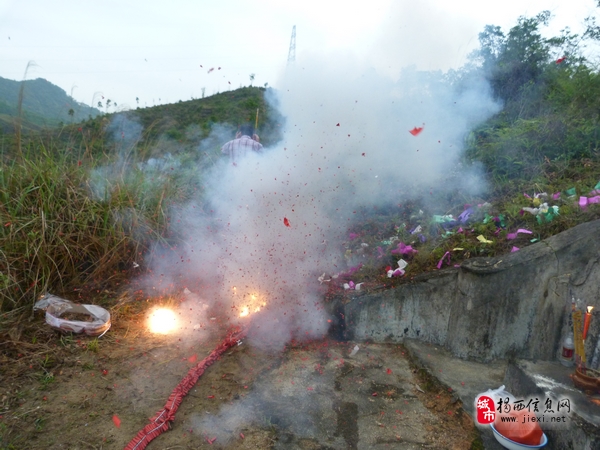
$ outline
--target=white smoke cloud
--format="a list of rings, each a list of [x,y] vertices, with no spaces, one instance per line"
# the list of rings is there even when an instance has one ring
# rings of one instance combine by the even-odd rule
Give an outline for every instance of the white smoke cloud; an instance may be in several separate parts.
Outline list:
[[[173,229],[183,237],[176,250],[154,254],[152,287],[196,289],[213,304],[220,304],[235,321],[245,307],[262,309],[254,317],[250,336],[255,344],[279,349],[291,339],[317,338],[327,332],[328,325],[316,279],[323,271],[331,274],[348,270],[341,247],[349,226],[355,222],[358,208],[397,204],[420,196],[431,188],[467,190],[474,197],[486,187],[477,172],[460,168],[464,139],[471,128],[497,111],[500,107],[491,99],[489,87],[481,80],[453,89],[441,72],[422,72],[413,67],[403,68],[396,80],[378,72],[365,62],[350,55],[334,56],[302,55],[302,62],[288,68],[277,93],[277,103],[286,123],[283,141],[261,154],[251,154],[234,166],[225,158],[205,177],[206,196],[203,204],[193,202],[174,212]],[[415,126],[424,128],[418,136],[409,133]]]

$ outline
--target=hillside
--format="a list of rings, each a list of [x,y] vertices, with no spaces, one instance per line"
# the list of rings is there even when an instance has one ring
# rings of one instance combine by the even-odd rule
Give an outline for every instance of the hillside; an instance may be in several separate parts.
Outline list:
[[[154,137],[163,134],[178,141],[190,140],[192,134],[194,139],[207,136],[214,125],[219,124],[227,124],[234,127],[246,122],[256,124],[258,111],[258,129],[263,143],[270,143],[279,139],[279,129],[282,124],[283,120],[279,113],[270,106],[266,100],[269,90],[259,87],[244,87],[239,89],[221,93],[205,98],[179,102],[174,104],[162,105],[130,111],[127,116],[136,117],[144,129],[148,131],[148,135]]]
[[[12,132],[14,128],[14,121],[18,113],[19,95],[21,87],[23,87],[23,98],[22,109],[23,129],[32,130],[56,126],[60,123],[79,122],[98,115],[101,111],[78,102],[68,95],[64,90],[44,79],[26,80],[22,82],[0,77],[0,128],[5,132]]]
[[[46,138],[57,140],[71,148],[79,149],[92,156],[113,153],[123,146],[135,146],[138,156],[142,159],[164,154],[168,152],[179,154],[193,152],[199,146],[206,149],[222,145],[223,141],[232,138],[237,127],[244,123],[258,124],[257,131],[263,144],[268,146],[280,140],[284,119],[281,115],[266,99],[271,94],[269,90],[261,87],[244,87],[204,98],[108,114],[103,114],[79,123],[72,123],[59,130],[45,134]],[[37,133],[31,133],[27,139],[36,139]]]

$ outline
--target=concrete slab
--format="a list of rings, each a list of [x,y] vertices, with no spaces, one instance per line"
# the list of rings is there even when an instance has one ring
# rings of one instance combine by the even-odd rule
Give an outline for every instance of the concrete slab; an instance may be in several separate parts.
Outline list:
[[[505,383],[509,392],[519,396],[539,396],[545,399],[569,399],[571,414],[566,416],[567,424],[561,426],[550,424],[541,424],[553,446],[548,448],[564,449],[568,448],[579,449],[600,449],[600,396],[590,396],[575,387],[570,377],[574,372],[574,368],[568,368],[556,362],[548,361],[538,361],[519,360],[509,365],[506,372]]]
[[[464,409],[469,415],[474,416],[474,400],[478,394],[505,384],[507,391],[518,397],[541,396],[539,398],[570,399],[572,412],[570,423],[560,427],[545,424],[541,425],[549,440],[546,449],[600,450],[600,397],[590,397],[575,387],[570,377],[574,370],[556,362],[519,360],[515,362],[502,361],[486,364],[463,360],[453,357],[451,353],[442,347],[415,340],[407,340],[403,341],[414,362],[424,368],[441,383],[454,391],[461,401]],[[502,450],[503,448],[495,439],[490,429],[485,427],[479,427],[482,441],[486,450]]]
[[[463,360],[453,357],[451,353],[442,347],[411,339],[404,339],[404,345],[410,353],[414,362],[424,368],[441,383],[456,393],[462,404],[465,411],[473,418],[474,414],[474,402],[477,395],[490,389],[496,389],[504,383],[505,373],[507,366],[507,361],[496,361],[492,363],[480,363]],[[489,427],[478,427],[485,450],[504,450],[494,437],[493,433]]]

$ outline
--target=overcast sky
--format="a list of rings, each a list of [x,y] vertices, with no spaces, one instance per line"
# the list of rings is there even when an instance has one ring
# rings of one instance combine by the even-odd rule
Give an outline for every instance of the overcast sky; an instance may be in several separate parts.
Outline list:
[[[461,66],[466,56],[478,43],[477,36],[486,24],[499,25],[506,31],[515,24],[519,15],[532,16],[547,8],[555,15],[548,33],[553,34],[568,24],[574,32],[579,30],[584,17],[596,14],[595,0],[512,0],[494,1],[468,0],[370,0],[366,1],[328,0],[293,2],[277,0],[172,0],[168,1],[138,0],[73,1],[69,0],[0,0],[0,77],[22,80],[29,61],[34,62],[28,70],[27,79],[44,78],[59,86],[80,102],[96,105],[103,97],[117,103],[119,108],[141,106],[200,98],[204,88],[205,96],[250,84],[250,75],[255,74],[254,85],[277,87],[288,60],[292,28],[296,26],[296,64],[301,65],[304,58],[312,54],[330,54],[336,58],[352,54],[371,65],[378,72],[396,76],[402,66],[414,65],[420,69],[446,69]]]

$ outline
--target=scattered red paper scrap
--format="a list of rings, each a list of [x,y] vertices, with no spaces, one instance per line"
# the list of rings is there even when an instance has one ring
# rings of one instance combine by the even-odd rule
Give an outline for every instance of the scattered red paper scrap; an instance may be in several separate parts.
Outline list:
[[[121,422],[121,421],[117,415],[115,413],[112,418],[113,422],[117,428],[120,428]]]
[[[104,369],[102,371],[103,376],[106,376],[108,374],[108,370]]]
[[[289,220],[285,217],[284,216],[283,222],[286,227],[291,227]]]
[[[207,437],[206,440],[208,443],[212,445],[217,439],[217,437],[212,438],[212,439]]]
[[[422,132],[423,128],[424,127],[414,127],[413,129],[408,132],[415,136],[416,136]]]
[[[559,64],[563,62],[564,60],[565,62],[566,57],[562,57],[556,60],[556,64]]]
[[[240,433],[241,440],[242,439],[246,438],[245,437],[243,433]]]
[[[197,355],[195,354],[193,355],[188,358],[187,357],[188,362],[193,363],[197,361]]]
[[[392,370],[388,368],[387,370],[387,374],[392,374]]]
[[[378,394],[377,392],[373,392],[375,393],[371,393],[373,394],[371,395],[375,397],[379,395]]]
[[[206,398],[210,399],[214,399],[216,397],[213,395],[211,395]]]

